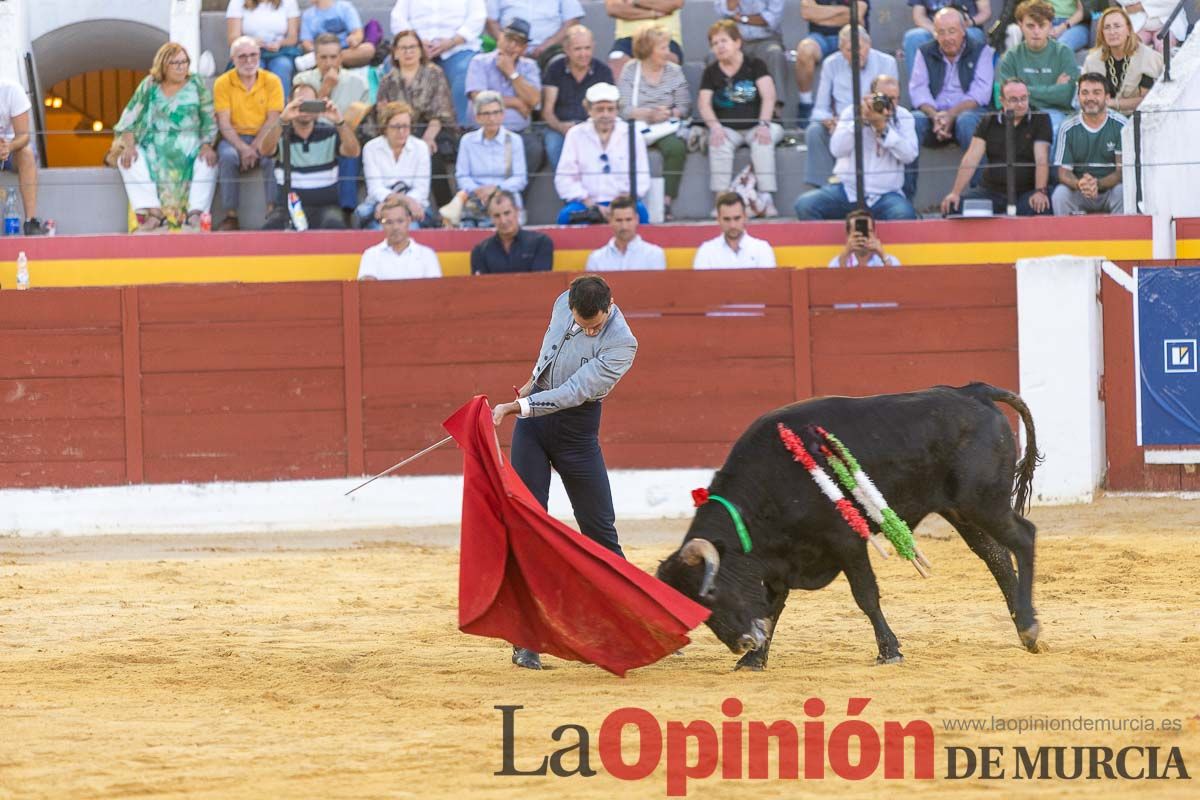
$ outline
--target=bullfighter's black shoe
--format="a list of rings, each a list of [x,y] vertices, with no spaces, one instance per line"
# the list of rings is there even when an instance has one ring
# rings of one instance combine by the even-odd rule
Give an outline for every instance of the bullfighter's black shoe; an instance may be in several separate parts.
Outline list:
[[[513,646],[512,663],[517,666],[528,669],[537,670],[542,670],[540,655],[536,652],[521,647]]]

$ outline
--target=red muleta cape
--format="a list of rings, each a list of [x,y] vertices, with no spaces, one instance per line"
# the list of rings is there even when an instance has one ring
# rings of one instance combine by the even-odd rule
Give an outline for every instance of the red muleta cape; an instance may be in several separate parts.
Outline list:
[[[655,662],[690,642],[687,633],[707,618],[710,611],[544,512],[518,476],[501,457],[488,399],[480,394],[442,423],[464,451],[464,484],[459,582],[459,629],[465,633],[498,638],[532,650],[565,659],[591,663],[622,677],[629,670]]]

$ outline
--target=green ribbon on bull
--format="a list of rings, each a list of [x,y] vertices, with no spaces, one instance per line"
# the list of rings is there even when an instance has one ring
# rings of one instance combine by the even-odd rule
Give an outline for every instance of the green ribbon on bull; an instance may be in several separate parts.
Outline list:
[[[752,545],[747,528],[742,519],[741,515],[733,504],[722,496],[713,494],[709,494],[707,499],[716,501],[725,507],[734,522],[735,528],[741,543],[744,553],[748,553],[752,550]]]

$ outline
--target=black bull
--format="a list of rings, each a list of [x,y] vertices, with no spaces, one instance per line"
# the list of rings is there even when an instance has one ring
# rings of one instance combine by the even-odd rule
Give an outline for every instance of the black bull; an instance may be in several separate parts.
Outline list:
[[[880,664],[902,660],[899,644],[881,612],[878,589],[864,540],[855,534],[780,440],[776,424],[782,422],[798,434],[815,423],[840,438],[895,511],[912,529],[931,512],[943,516],[990,569],[1001,590],[1024,647],[1037,652],[1038,626],[1032,600],[1036,527],[1023,516],[1038,455],[1033,421],[1026,405],[1016,394],[977,382],[961,388],[937,387],[912,393],[859,398],[823,397],[785,406],[760,417],[740,436],[709,488],[739,509],[753,544],[745,554],[729,512],[714,500],[699,507],[681,547],[658,566],[658,577],[712,610],[707,625],[734,653],[744,653],[737,667],[765,668],[772,635],[790,589],[820,590],[844,571],[856,602],[873,624]],[[1013,407],[1024,423],[1028,447],[1019,463],[1013,433],[996,401]],[[819,455],[816,461],[833,474]]]

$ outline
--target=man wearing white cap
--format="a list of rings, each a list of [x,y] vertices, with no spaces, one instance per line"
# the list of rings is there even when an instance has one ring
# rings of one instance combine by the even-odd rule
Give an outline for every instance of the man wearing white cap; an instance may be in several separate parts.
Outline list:
[[[618,195],[631,194],[630,177],[630,134],[627,124],[617,124],[618,88],[608,83],[599,83],[589,87],[583,104],[589,115],[588,121],[574,126],[567,132],[555,177],[555,189],[566,204],[558,216],[558,224],[602,222],[608,219],[609,203]],[[637,135],[634,139],[637,176],[637,196],[643,198],[649,187],[650,175],[647,151],[643,138]],[[647,211],[639,198],[636,205],[639,221],[648,223]]]

